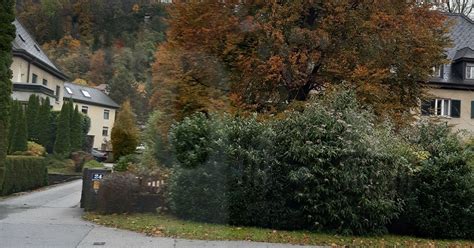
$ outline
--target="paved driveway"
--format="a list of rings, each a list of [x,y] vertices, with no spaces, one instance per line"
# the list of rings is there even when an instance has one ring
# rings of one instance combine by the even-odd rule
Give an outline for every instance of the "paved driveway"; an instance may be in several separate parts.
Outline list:
[[[183,240],[148,237],[142,234],[99,226],[85,221],[81,219],[82,211],[79,207],[82,181],[79,180],[49,188],[50,189],[9,198],[0,201],[0,247],[5,248],[16,247],[59,247],[63,248],[72,247],[145,247],[168,248],[194,247],[198,248],[205,247],[225,248],[230,247],[260,248],[273,247],[278,248],[303,247],[296,246],[246,242],[214,242]]]

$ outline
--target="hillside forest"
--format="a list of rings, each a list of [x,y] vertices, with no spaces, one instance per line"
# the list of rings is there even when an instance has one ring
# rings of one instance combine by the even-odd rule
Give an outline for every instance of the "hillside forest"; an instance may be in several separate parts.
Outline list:
[[[130,99],[138,120],[142,122],[146,119],[148,108],[147,100],[151,79],[150,67],[154,60],[154,56],[157,45],[165,40],[165,7],[160,4],[154,4],[150,1],[131,0],[17,0],[16,5],[17,17],[33,35],[50,58],[73,82],[92,86],[105,85],[111,96],[118,104],[122,104],[126,99]]]

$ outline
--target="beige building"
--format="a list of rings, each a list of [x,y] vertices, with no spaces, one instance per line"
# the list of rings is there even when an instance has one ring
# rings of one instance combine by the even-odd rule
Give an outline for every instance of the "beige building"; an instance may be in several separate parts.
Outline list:
[[[65,99],[72,99],[81,112],[89,116],[91,121],[91,126],[89,134],[89,139],[95,149],[106,151],[111,151],[110,140],[110,135],[114,124],[116,111],[120,107],[102,91],[89,87],[65,82],[67,78],[50,60],[34,39],[22,25],[16,19],[13,24],[16,26],[16,37],[12,44],[12,48],[13,61],[11,66],[13,87],[12,99],[23,102],[27,102],[32,94],[38,95],[42,98],[50,98],[50,102],[53,110],[59,111],[63,105]]]
[[[115,118],[119,105],[103,92],[98,89],[82,85],[70,83],[64,83],[64,100],[72,99],[74,103],[82,113],[88,116],[91,120],[91,127],[88,134],[90,139],[92,140],[93,148],[104,151],[111,151],[111,146],[110,142],[111,132],[114,125]]]
[[[474,22],[469,18],[461,14],[447,14],[448,19],[453,25],[450,31],[450,35],[453,42],[453,47],[447,49],[446,54],[449,64],[437,66],[433,68],[433,76],[429,83],[430,88],[429,93],[433,96],[430,100],[423,102],[421,108],[421,115],[425,118],[434,118],[447,123],[458,130],[466,130],[474,132]]]
[[[53,110],[60,110],[63,103],[63,87],[64,83],[67,78],[50,60],[33,38],[19,22],[15,19],[14,24],[16,28],[16,37],[12,44],[12,48],[13,62],[11,66],[13,87],[12,99],[27,102],[31,94],[36,94],[43,98],[49,97]]]

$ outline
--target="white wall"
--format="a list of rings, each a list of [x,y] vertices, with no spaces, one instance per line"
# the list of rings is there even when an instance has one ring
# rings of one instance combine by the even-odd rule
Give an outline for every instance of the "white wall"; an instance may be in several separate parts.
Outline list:
[[[88,111],[87,115],[91,118],[91,127],[88,135],[94,136],[93,148],[101,150],[103,143],[110,142],[111,138],[111,132],[114,125],[116,110],[109,108],[98,106],[88,104],[78,103],[73,104],[78,107],[79,111],[81,111],[83,106],[88,107]],[[104,119],[104,110],[109,110],[109,119],[107,120]],[[102,132],[104,127],[108,127],[108,135],[103,137]]]
[[[43,85],[43,79],[45,79],[49,82],[44,86],[51,90],[56,94],[56,86],[59,86],[60,92],[58,100],[54,98],[50,98],[51,104],[54,110],[60,110],[63,103],[64,89],[64,81],[50,73],[30,63],[30,73],[29,82],[27,82],[28,78],[28,63],[24,58],[14,56],[12,66],[11,64],[11,69],[13,73],[12,78],[13,83],[32,83],[33,74],[36,74],[38,76],[37,85]],[[29,94],[26,98],[27,101],[31,93],[22,92],[22,94],[16,94],[23,98],[17,100],[24,100],[25,94]],[[41,94],[36,94],[42,97],[46,97],[45,95]],[[14,93],[13,97],[16,99]]]

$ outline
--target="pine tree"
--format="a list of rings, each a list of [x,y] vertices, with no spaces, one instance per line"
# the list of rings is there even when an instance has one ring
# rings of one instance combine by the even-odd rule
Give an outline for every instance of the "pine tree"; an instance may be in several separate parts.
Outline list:
[[[51,125],[51,109],[50,102],[49,98],[46,98],[46,99],[42,101],[41,108],[40,106],[37,122],[38,142],[47,149],[51,147],[51,134],[52,130]]]
[[[71,118],[69,102],[65,101],[61,109],[61,111],[58,117],[56,134],[56,138],[54,146],[54,153],[60,155],[65,156],[69,155],[71,151],[70,126],[70,116]]]
[[[0,81],[0,185],[3,185],[5,162],[8,146],[8,140],[9,118],[10,110],[12,85],[11,80],[12,73],[10,70],[10,66],[12,62],[11,54],[12,48],[12,42],[15,37],[15,27],[11,24],[14,20],[14,0],[4,0],[0,2]]]
[[[38,121],[37,121],[39,114],[38,116],[40,105],[40,98],[34,94],[33,94],[31,95],[30,95],[25,115],[26,117],[26,121],[28,129],[28,140],[38,142]]]
[[[131,154],[135,151],[138,144],[139,138],[139,134],[138,129],[136,126],[136,122],[134,114],[131,108],[130,103],[127,99],[123,104],[117,116],[114,127],[113,127],[111,136],[112,142],[114,159],[118,159],[123,156]]]
[[[15,128],[15,134],[13,138],[12,151],[13,152],[19,152],[26,151],[27,149],[27,140],[28,140],[27,136],[28,132],[27,127],[27,121],[26,119],[24,107],[20,105],[17,110],[18,111],[18,115],[17,122]]]
[[[76,106],[71,119],[71,136],[70,134],[71,140],[71,145],[72,151],[78,151],[82,149],[83,139],[83,135],[82,120],[81,115],[78,109],[78,108],[77,104]]]

